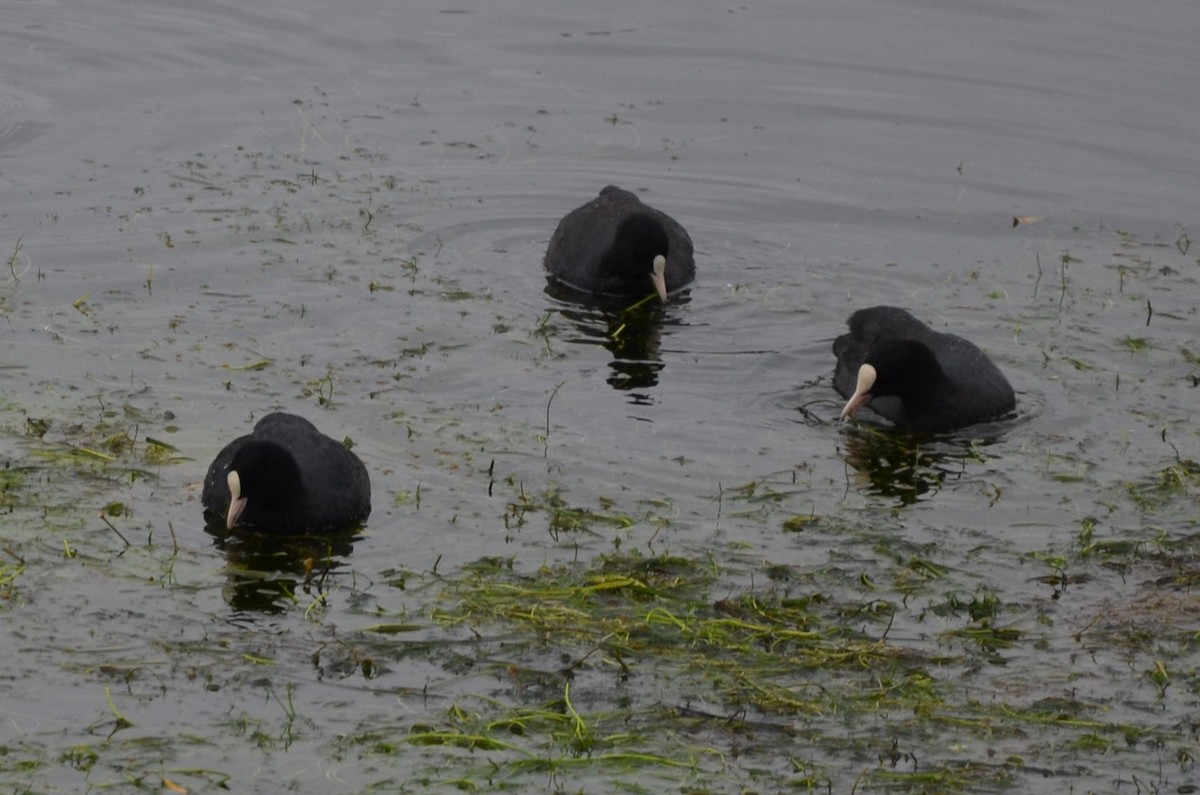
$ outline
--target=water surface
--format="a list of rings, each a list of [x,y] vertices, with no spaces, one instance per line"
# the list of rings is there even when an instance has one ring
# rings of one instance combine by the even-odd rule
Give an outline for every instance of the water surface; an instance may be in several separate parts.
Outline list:
[[[383,726],[397,738],[442,719],[456,698],[525,699],[484,656],[466,676],[444,655],[395,652],[406,639],[453,645],[466,637],[432,622],[441,575],[491,557],[532,575],[543,564],[593,561],[618,547],[713,560],[728,591],[764,588],[763,566],[845,574],[837,599],[902,603],[889,637],[919,655],[961,654],[941,633],[966,621],[934,611],[951,596],[994,595],[1023,642],[971,664],[929,670],[969,691],[968,701],[1028,707],[1070,696],[1131,730],[1101,754],[1061,727],[909,736],[897,715],[821,732],[867,739],[859,750],[774,745],[696,775],[712,791],[785,787],[802,757],[844,792],[896,742],[929,763],[1011,764],[1010,784],[1025,792],[1114,791],[1133,779],[1183,793],[1195,753],[1195,597],[1173,584],[1196,533],[1197,256],[1197,21],[1192,4],[973,2],[689,4],[686,10],[624,2],[409,9],[369,0],[347,6],[103,1],[85,6],[7,1],[0,41],[0,300],[6,356],[2,421],[10,512],[0,545],[16,575],[4,591],[3,780],[38,792],[70,791],[163,772],[200,792],[216,780],[180,770],[221,771],[235,788],[344,792],[448,783],[461,761],[438,747],[366,756],[346,739]],[[376,506],[366,532],[334,550],[326,604],[314,606],[298,567],[311,550],[232,546],[205,533],[197,494],[206,466],[223,444],[272,408],[304,413],[333,436],[350,436],[372,472]],[[1017,417],[918,445],[838,422],[829,346],[854,308],[883,303],[905,306],[935,327],[966,335],[989,352],[1019,390]],[[546,292],[540,257],[558,218],[614,182],[680,219],[696,241],[698,282],[670,305],[636,316],[622,343],[609,338],[621,320]],[[579,509],[634,516],[632,526],[559,534],[538,511],[515,523],[510,505],[551,496]],[[355,657],[355,630],[404,619],[419,629],[377,649],[371,670]],[[631,686],[633,702],[681,707],[702,691],[645,677]],[[944,576],[906,596],[892,575],[910,557],[945,566]],[[611,709],[607,680],[596,673],[575,684],[576,704]],[[1153,625],[1154,637],[1115,646],[1088,631],[1118,626]],[[558,786],[601,792],[635,780],[590,772]],[[826,520],[811,532],[785,532],[784,521],[806,515]],[[1096,539],[1126,546],[1118,558],[1083,554]],[[1162,661],[1177,683],[1160,691],[1151,674]],[[738,505],[736,494],[773,492],[778,498]],[[804,728],[804,716],[766,715],[763,720]]]

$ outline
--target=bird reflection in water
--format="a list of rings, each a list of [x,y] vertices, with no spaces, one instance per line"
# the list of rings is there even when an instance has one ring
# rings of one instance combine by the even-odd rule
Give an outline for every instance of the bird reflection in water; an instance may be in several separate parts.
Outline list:
[[[632,304],[627,298],[592,298],[581,304],[579,294],[551,283],[546,286],[546,293],[564,303],[556,312],[571,323],[580,336],[567,339],[572,342],[601,345],[613,355],[607,383],[616,390],[629,393],[634,404],[648,404],[654,402],[645,391],[656,386],[664,366],[661,356],[661,349],[664,326],[676,324],[680,321],[670,318],[671,307],[689,302],[687,291],[672,297],[671,304],[664,306],[654,293]]]
[[[969,482],[972,478],[967,472],[968,463],[982,461],[980,447],[992,443],[995,439],[960,439],[908,434],[864,423],[847,429],[841,438],[845,460],[849,467],[866,479],[870,493],[895,500],[898,506],[907,506],[933,497],[943,488]]]
[[[204,528],[214,538],[213,545],[226,556],[226,582],[222,595],[231,608],[240,612],[278,614],[294,607],[297,602],[306,603],[322,598],[331,588],[331,578],[337,576],[353,550],[354,542],[360,537],[358,529],[318,535],[292,535],[264,534],[241,530],[229,531],[222,525],[211,523]]]

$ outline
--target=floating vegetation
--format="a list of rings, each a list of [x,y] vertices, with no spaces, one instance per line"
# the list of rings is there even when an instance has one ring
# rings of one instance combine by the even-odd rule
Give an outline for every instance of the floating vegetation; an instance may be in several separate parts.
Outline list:
[[[797,591],[795,578],[766,577],[769,587],[730,593],[727,574],[712,558],[630,552],[600,556],[589,563],[548,565],[524,574],[508,559],[483,558],[442,582],[432,621],[469,642],[458,646],[454,668],[490,676],[501,688],[490,696],[457,697],[440,720],[396,724],[391,730],[369,730],[348,740],[372,756],[398,754],[404,745],[487,754],[487,764],[464,761],[424,780],[468,789],[517,787],[531,774],[572,778],[586,769],[587,780],[618,788],[643,777],[710,792],[701,782],[728,771],[731,752],[772,780],[812,789],[954,793],[1006,788],[1078,755],[1102,757],[1147,746],[1176,748],[1187,737],[1151,718],[1140,724],[1082,697],[1009,698],[976,700],[960,685],[961,672],[980,664],[1004,666],[1004,655],[1048,642],[1045,633],[1021,626],[1029,607],[1005,604],[989,590],[966,595],[951,591],[929,608],[915,611],[876,597],[853,599],[840,577],[823,590],[818,575]],[[1040,727],[1056,733],[1004,759],[964,758],[945,749],[962,747],[963,732],[987,744],[1003,739],[1008,748]],[[959,622],[939,632],[939,643],[959,650],[934,656],[894,626],[917,621]],[[1160,698],[1177,684],[1175,664],[1160,656],[1150,661],[1143,680]],[[897,560],[897,571],[927,582],[940,582],[953,572],[926,559]],[[857,767],[856,781],[833,771]],[[419,630],[406,622],[397,638]],[[897,747],[897,731],[907,738],[908,749]],[[1062,569],[1074,564],[1063,558],[1051,564]],[[1180,769],[1191,769],[1185,752]]]
[[[9,724],[0,780],[17,791],[331,789],[350,792],[961,793],[1060,789],[1189,792],[1195,775],[1200,513],[1191,398],[1199,379],[1191,310],[1197,271],[1186,233],[1143,244],[1133,232],[1081,231],[1022,215],[1022,247],[993,250],[990,232],[973,238],[973,265],[906,254],[904,300],[934,303],[951,316],[969,311],[1020,381],[1021,414],[979,439],[924,438],[829,422],[836,406],[792,426],[787,405],[798,386],[807,406],[833,402],[821,329],[841,318],[845,279],[807,279],[808,265],[770,273],[789,243],[766,225],[709,240],[711,288],[730,275],[744,283],[638,309],[585,313],[538,295],[542,232],[554,185],[511,202],[523,158],[508,159],[510,132],[438,142],[458,120],[398,112],[372,98],[355,112],[320,89],[295,104],[297,132],[270,115],[239,144],[164,164],[148,151],[134,187],[72,157],[73,187],[15,215],[0,308],[13,337],[0,473],[0,611],[8,642]],[[204,445],[251,415],[290,404],[338,414],[371,466],[377,498],[370,526],[354,537],[281,540],[203,531],[198,501]],[[838,272],[884,290],[900,282],[859,251]],[[397,139],[393,124],[415,115],[426,132]],[[503,166],[480,183],[479,159]],[[38,263],[88,262],[88,268],[39,268]]]
[[[589,530],[595,525],[606,525],[618,528],[627,528],[636,523],[635,518],[626,514],[571,507],[557,490],[548,490],[537,496],[529,495],[522,489],[516,499],[508,504],[504,517],[505,526],[510,529],[519,529],[527,524],[527,514],[538,513],[548,516],[548,531],[555,539],[562,533],[572,533]]]
[[[16,589],[18,577],[24,573],[26,568],[25,561],[10,550],[5,550],[5,555],[0,558],[0,607],[6,606],[10,604]]]
[[[1134,353],[1141,352],[1151,347],[1152,343],[1146,337],[1135,337],[1127,335],[1119,341],[1122,346]]]
[[[679,717],[673,710],[653,709],[640,714],[629,709],[587,710],[574,703],[571,684],[563,685],[558,695],[540,706],[508,708],[499,700],[480,697],[462,698],[445,711],[444,719],[436,723],[416,722],[399,734],[376,728],[345,738],[346,747],[372,759],[406,755],[406,748],[438,749],[455,763],[420,774],[416,782],[422,789],[441,786],[468,791],[479,789],[520,791],[530,780],[555,779],[586,774],[588,778],[613,781],[694,781],[725,768],[725,754],[717,748],[680,738],[668,754],[653,750],[678,726]]]
[[[142,481],[156,481],[160,467],[188,461],[173,445],[156,438],[141,435],[138,413],[131,409],[123,413],[131,418],[116,417],[87,424],[44,418],[26,418],[23,434],[17,438],[23,453],[22,465],[16,466],[10,463],[0,471],[0,506],[11,509],[23,507],[64,512],[87,507],[86,495],[95,494],[94,509],[106,516],[128,516],[127,510],[115,511],[110,508],[122,502],[112,499],[114,488]],[[63,494],[61,503],[56,496],[61,490]]]
[[[1136,482],[1132,482],[1127,485],[1128,496],[1140,510],[1149,512],[1159,509],[1177,498],[1187,498],[1194,503],[1200,493],[1200,464],[1190,459],[1181,459],[1160,470],[1153,478]]]

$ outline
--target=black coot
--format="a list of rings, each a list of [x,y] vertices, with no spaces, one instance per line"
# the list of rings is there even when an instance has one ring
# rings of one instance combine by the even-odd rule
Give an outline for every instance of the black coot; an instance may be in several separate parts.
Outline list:
[[[686,230],[670,216],[645,204],[634,194],[611,185],[604,188],[597,198],[567,214],[559,223],[549,243],[544,262],[548,277],[574,290],[599,296],[643,296],[654,290],[664,302],[668,294],[693,281],[695,273],[693,244]]]
[[[845,420],[865,404],[903,430],[919,432],[935,432],[951,430],[987,420],[1012,410],[1016,404],[1013,389],[999,369],[976,345],[957,335],[934,331],[904,309],[882,306],[855,311],[848,320],[849,332],[836,338],[832,349],[837,358],[834,386],[848,401],[840,416]]]
[[[268,533],[308,533],[347,529],[366,521],[371,509],[369,476],[362,461],[341,443],[319,432],[314,425],[302,417],[285,413],[272,413],[262,417],[250,434],[237,438],[220,451],[208,470],[202,490],[202,502],[211,520],[223,522],[227,529],[246,528]]]

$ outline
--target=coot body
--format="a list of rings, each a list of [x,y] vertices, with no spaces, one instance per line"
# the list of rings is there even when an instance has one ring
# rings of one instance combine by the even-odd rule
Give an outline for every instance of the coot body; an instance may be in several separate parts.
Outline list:
[[[864,404],[905,431],[936,432],[952,430],[997,417],[1015,408],[1015,393],[1005,376],[978,346],[957,335],[935,331],[906,311],[897,307],[879,306],[855,311],[848,320],[849,332],[838,337],[832,347],[837,359],[834,384],[838,392],[848,399],[842,418],[851,416]]]
[[[371,510],[369,477],[363,462],[341,443],[319,432],[310,421],[295,415],[278,412],[263,416],[250,434],[239,437],[224,447],[212,463],[205,478],[201,498],[210,520],[224,523],[227,529],[246,528],[265,533],[315,533],[352,528],[366,520]]]
[[[597,296],[640,297],[655,291],[664,302],[668,294],[691,282],[695,274],[693,243],[683,226],[667,214],[642,202],[637,195],[610,184],[602,190],[597,198],[570,212],[560,221],[550,241],[543,261],[549,278],[576,291]]]

